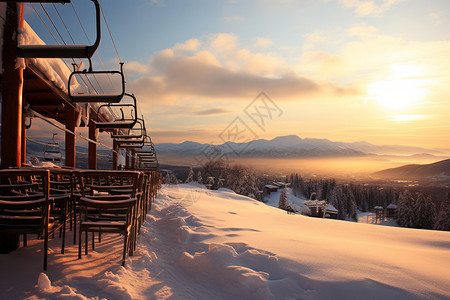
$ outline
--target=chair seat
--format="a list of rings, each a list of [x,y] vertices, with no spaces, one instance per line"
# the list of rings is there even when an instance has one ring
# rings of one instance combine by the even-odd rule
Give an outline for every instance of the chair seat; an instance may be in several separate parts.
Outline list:
[[[102,102],[115,103],[119,103],[123,97],[123,95],[119,94],[120,95],[114,94],[73,94],[75,95],[71,95],[72,102],[81,103],[91,103]]]
[[[88,58],[88,45],[18,45],[18,56],[28,58],[77,58]]]
[[[120,121],[108,122],[95,122],[95,124],[96,128],[103,129],[125,128],[131,128],[135,125],[136,121],[132,120],[121,121],[119,120]]]
[[[99,222],[89,221],[83,221],[82,223],[81,221],[81,226],[86,227],[92,226],[99,227],[117,227],[115,228],[124,227],[125,229],[126,223],[125,221],[117,221],[105,222],[97,221]]]

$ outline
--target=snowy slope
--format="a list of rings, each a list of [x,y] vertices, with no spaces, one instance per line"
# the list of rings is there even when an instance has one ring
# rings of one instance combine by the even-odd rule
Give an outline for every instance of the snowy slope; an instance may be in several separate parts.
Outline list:
[[[128,259],[126,267],[120,267],[120,244],[117,237],[107,235],[98,248],[80,261],[76,259],[76,246],[69,246],[67,254],[50,254],[48,272],[37,282],[41,268],[41,256],[36,252],[39,245],[22,248],[8,255],[0,255],[1,272],[0,291],[5,299],[21,298],[80,299],[97,296],[112,299],[400,299],[448,299],[450,295],[450,280],[447,273],[450,268],[450,233],[380,226],[306,217],[301,215],[289,215],[280,210],[227,190],[211,191],[197,185],[164,186],[139,236],[138,250],[134,257]],[[59,243],[58,238],[50,244],[53,251],[57,252]]]
[[[290,188],[287,188],[287,196],[288,202],[290,206],[294,211],[308,215],[310,211],[308,207],[303,202],[309,200],[305,198],[300,198],[295,196]],[[281,189],[276,192],[271,193],[265,200],[265,204],[266,204],[272,207],[278,208],[278,204],[280,195],[281,193]]]

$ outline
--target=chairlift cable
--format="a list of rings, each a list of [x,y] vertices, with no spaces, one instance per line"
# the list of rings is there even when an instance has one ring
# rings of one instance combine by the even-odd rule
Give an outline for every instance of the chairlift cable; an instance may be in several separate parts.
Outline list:
[[[56,38],[48,26],[39,13],[36,9],[34,5],[31,2],[30,5],[34,10],[40,19],[47,29],[58,45],[60,45],[59,41]]]
[[[87,34],[82,23],[76,10],[72,2],[70,3],[77,19],[87,40],[90,45],[91,43]],[[101,59],[99,54],[97,50],[96,53],[96,54],[103,68],[103,70],[106,70],[106,68],[102,60]],[[111,79],[109,73],[107,76],[111,86],[113,89],[116,94],[116,89]]]
[[[34,10],[44,25],[47,29],[58,45],[60,45],[60,43],[50,29],[37,10],[31,2],[30,4],[31,6]],[[66,66],[69,70],[71,69],[67,64],[67,63],[63,58],[62,60]],[[83,82],[87,87],[88,85],[85,80],[81,77],[80,77]],[[53,23],[48,14],[47,15],[52,23],[53,25]],[[91,82],[91,87],[92,85],[95,91],[96,89],[92,84]],[[72,60],[75,64],[75,60],[73,59]],[[42,4],[41,5],[42,7]]]
[[[100,9],[104,20],[107,27],[108,32],[110,37],[116,53],[118,57],[120,62],[122,62],[122,60],[118,51],[113,37],[111,32],[105,15],[101,3],[100,5]],[[131,92],[134,94],[134,90],[130,81],[127,75],[126,69],[124,67],[123,69],[124,73],[127,80],[128,85],[129,84]],[[100,4],[100,1],[99,2]]]
[[[66,25],[62,17],[59,12],[59,11],[54,3],[52,3],[52,5],[56,12],[59,17],[59,18],[61,21],[68,34],[74,45],[75,45],[75,42]]]
[[[98,141],[95,141],[84,136],[79,133],[79,136],[83,139],[87,141],[95,144],[100,145],[116,153],[118,152],[116,151],[112,148]]]
[[[68,34],[74,45],[76,44],[70,32],[57,8],[57,7],[53,2],[52,5],[54,8]],[[98,87],[101,91],[103,94],[103,90],[96,77],[94,75],[94,78],[97,83]],[[86,74],[86,79],[90,82],[91,86],[96,90],[92,83]],[[89,39],[88,42],[90,43]],[[83,81],[85,84],[84,80]],[[81,62],[81,59],[80,60]]]
[[[47,143],[33,139],[29,137],[26,137],[26,141],[27,140],[31,142],[46,146],[49,144]],[[96,155],[104,157],[111,157],[111,155],[99,154],[97,153]],[[88,153],[87,152],[75,151],[76,153],[81,154],[88,155]],[[56,147],[60,149],[65,150],[65,148],[61,146],[57,145],[53,146]],[[110,148],[109,150],[111,150]]]
[[[30,109],[33,115],[55,127],[68,133],[73,135],[77,135],[75,133],[53,122],[48,118],[31,109]],[[86,137],[85,137],[80,133],[78,133],[78,137],[79,136],[83,139],[96,144],[99,145],[100,145],[114,152],[113,148],[111,148],[104,144],[100,142],[92,140]]]
[[[59,31],[56,26],[48,12],[45,8],[41,2],[40,4],[45,13],[55,29],[57,33],[61,39],[65,46],[66,45],[68,44],[66,42]],[[98,93],[96,88],[92,83],[90,79],[86,76],[86,78],[89,82],[93,89]],[[82,79],[83,83],[87,86],[86,82]],[[76,63],[75,60],[72,58],[73,63],[77,64]],[[64,28],[65,26],[67,31],[67,28],[63,20]],[[72,36],[69,34],[72,39],[73,40]],[[100,86],[99,85],[100,90],[102,90]],[[57,10],[58,14],[59,16],[59,12]],[[82,78],[81,76],[80,78]],[[75,42],[74,43],[75,45]],[[67,67],[67,64],[66,65]]]
[[[57,28],[49,14],[41,2],[40,4],[52,24],[62,41],[63,41],[64,45],[68,45],[67,44]],[[54,3],[53,6],[54,7],[64,26],[69,35],[72,40],[73,44],[75,44],[75,42],[72,36],[66,26],[64,21],[63,20],[56,7]],[[89,82],[93,89],[98,93],[96,88],[88,77],[87,75],[86,78]],[[97,81],[97,82],[99,85],[100,86],[98,86],[102,93],[103,93],[103,91],[100,85]],[[75,60],[72,58],[73,63],[77,64],[76,63]],[[87,85],[85,81],[82,79],[85,85]],[[80,78],[82,78],[81,75]]]
[[[41,2],[40,5],[44,11],[50,21],[55,29],[57,33],[61,39],[65,46],[66,45],[67,45],[65,41],[57,28],[50,16],[45,8]]]

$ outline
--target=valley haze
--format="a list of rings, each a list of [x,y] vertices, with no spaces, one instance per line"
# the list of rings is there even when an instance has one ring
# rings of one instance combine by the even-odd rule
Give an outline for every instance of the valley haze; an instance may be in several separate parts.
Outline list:
[[[230,163],[249,165],[256,169],[279,171],[293,171],[305,173],[325,175],[366,175],[386,169],[393,168],[409,164],[427,164],[450,158],[450,149],[430,149],[419,147],[396,145],[375,145],[364,141],[348,143],[331,141],[327,139],[301,138],[296,135],[278,136],[271,140],[259,139],[244,143],[227,142],[219,145],[205,144],[189,141],[181,143],[166,143],[154,144],[161,164],[186,165],[200,165],[204,162],[219,157],[225,159]]]

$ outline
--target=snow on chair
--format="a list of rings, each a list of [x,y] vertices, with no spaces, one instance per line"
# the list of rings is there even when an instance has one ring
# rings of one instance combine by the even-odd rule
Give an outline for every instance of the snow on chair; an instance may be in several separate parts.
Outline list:
[[[95,127],[101,130],[110,129],[129,129],[133,128],[137,121],[137,105],[135,95],[126,93],[124,95],[132,98],[133,103],[110,103],[104,104],[99,107],[97,111],[97,115],[101,115],[101,111],[103,110],[116,108],[120,110],[121,114],[121,119],[116,119],[112,121],[106,122],[95,122]],[[131,117],[127,118],[125,116],[124,109],[128,109],[131,113]]]
[[[25,58],[86,58],[90,60],[100,44],[101,34],[101,14],[99,0],[90,0],[94,3],[96,12],[96,39],[93,45],[18,45],[18,56]],[[14,2],[20,2],[61,3],[70,3],[70,0],[17,0]],[[7,2],[3,0],[1,2]]]

